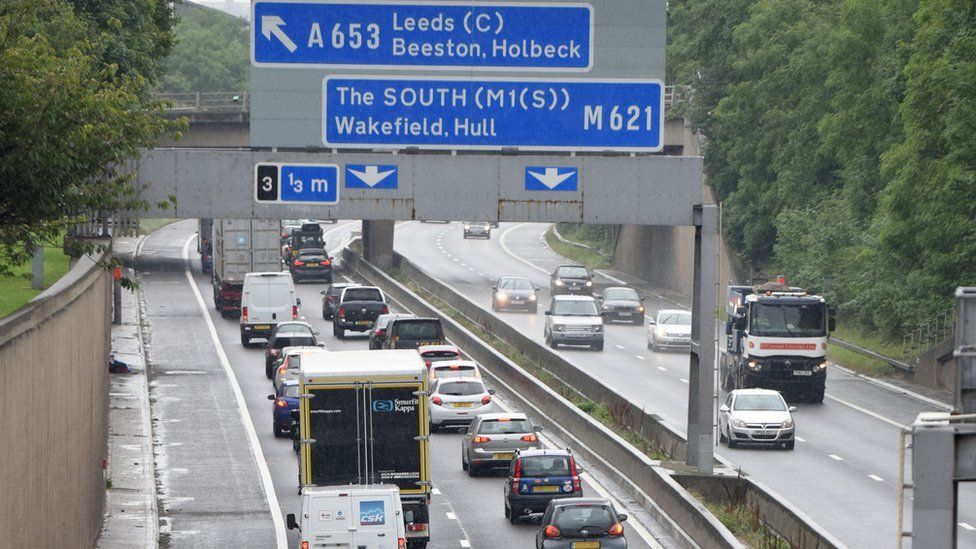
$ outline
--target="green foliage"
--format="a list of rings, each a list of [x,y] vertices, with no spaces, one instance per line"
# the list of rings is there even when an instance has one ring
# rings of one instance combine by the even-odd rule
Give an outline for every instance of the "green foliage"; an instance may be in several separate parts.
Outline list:
[[[176,43],[172,53],[166,60],[166,73],[163,79],[162,90],[168,92],[226,92],[247,90],[249,86],[249,33],[247,21],[213,10],[196,7],[185,11],[175,29]]]
[[[966,0],[682,0],[672,3],[669,32],[669,79],[696,87],[691,119],[706,136],[705,165],[708,180],[725,204],[725,236],[750,265],[785,272],[792,283],[821,289],[827,276],[833,279],[832,297],[844,318],[864,329],[892,337],[949,304],[954,286],[976,284],[976,95],[976,3]]]
[[[106,42],[112,43],[112,31],[96,28],[87,15],[77,16],[69,3],[57,0],[9,0],[0,4],[0,109],[0,181],[4,182],[0,200],[0,275],[10,276],[14,267],[28,262],[31,250],[45,242],[54,243],[65,228],[87,212],[138,208],[148,206],[137,198],[126,174],[119,168],[129,159],[137,156],[140,148],[152,145],[158,136],[178,126],[164,120],[160,107],[148,99],[148,86],[153,72],[144,59],[147,73],[141,73],[134,62],[128,71],[107,62]]]

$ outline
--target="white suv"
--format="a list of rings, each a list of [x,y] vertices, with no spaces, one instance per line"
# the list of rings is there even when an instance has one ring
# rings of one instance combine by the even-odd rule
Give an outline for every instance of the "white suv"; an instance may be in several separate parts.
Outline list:
[[[544,332],[547,345],[556,348],[559,344],[582,345],[590,346],[593,350],[602,351],[604,347],[604,338],[603,319],[595,299],[590,296],[568,295],[554,296],[549,308],[545,313],[547,317]]]

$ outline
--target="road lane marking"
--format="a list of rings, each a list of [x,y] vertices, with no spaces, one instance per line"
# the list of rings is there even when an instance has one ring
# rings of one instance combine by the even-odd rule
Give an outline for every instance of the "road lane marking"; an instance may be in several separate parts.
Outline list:
[[[872,474],[869,474],[868,477],[874,480],[879,482],[883,482],[883,478],[880,477],[880,476]]]
[[[194,280],[190,269],[189,252],[189,246],[196,237],[195,233],[184,243],[182,254],[184,265],[184,273],[201,311],[217,353],[219,361],[226,374],[236,399],[239,411],[248,439],[249,445],[256,461],[275,531],[276,545],[278,549],[287,549],[288,544],[284,522],[281,515],[281,509],[275,491],[271,475],[258,438],[240,386],[220,341],[208,308]]]
[[[617,344],[616,347],[617,348],[621,350],[625,350],[625,347],[622,345]]]
[[[463,540],[459,540],[460,546],[463,548],[470,548],[471,546],[470,541],[466,539],[461,539]]]
[[[825,397],[838,403],[875,418],[898,428],[901,429],[904,425],[879,414],[852,403],[838,398],[828,394]]]
[[[509,233],[529,223],[521,223],[506,229],[499,237],[498,242],[501,247],[508,255],[525,264],[549,276],[550,272],[513,253],[506,243],[506,238]]]
[[[446,517],[450,520],[457,520],[457,517],[455,513],[451,512],[446,512]]]
[[[833,454],[829,454],[829,457],[837,461],[843,461],[845,460],[841,457],[837,455]]]
[[[680,381],[684,383],[689,383],[689,381],[687,379],[681,378],[680,377]]]
[[[964,522],[959,522],[958,524],[965,529],[971,531],[976,531],[976,527],[975,527]]]
[[[644,356],[640,355],[636,355],[636,358],[639,360],[645,360],[646,358]]]
[[[806,439],[803,438],[798,436],[795,436],[795,440],[799,442],[806,442]]]
[[[661,371],[666,371],[668,370],[664,367],[658,366],[657,368]]]
[[[441,491],[437,488],[432,488],[432,494],[435,495],[441,495]]]

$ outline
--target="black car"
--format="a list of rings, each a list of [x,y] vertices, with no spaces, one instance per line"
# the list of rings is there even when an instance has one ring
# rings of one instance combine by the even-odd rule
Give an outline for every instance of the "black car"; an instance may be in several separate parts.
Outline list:
[[[440,319],[436,318],[399,318],[389,323],[386,334],[386,339],[383,344],[384,349],[416,349],[423,344],[437,344],[446,343]]]
[[[643,303],[644,299],[634,289],[626,287],[609,287],[598,298],[600,305],[600,311],[605,321],[622,321],[643,326],[645,318],[645,307]]]
[[[320,346],[316,337],[319,333],[312,329],[311,325],[306,322],[296,321],[278,323],[268,341],[268,345],[265,352],[265,363],[266,375],[269,379],[273,378],[275,362],[283,348],[293,346]]]
[[[527,277],[515,276],[501,276],[492,288],[492,311],[498,311],[505,309],[524,309],[531,313],[536,313],[538,309],[538,290]]]
[[[519,518],[529,514],[545,512],[551,500],[562,498],[579,498],[583,496],[579,473],[575,458],[569,449],[532,449],[516,451],[510,466],[504,489],[505,499],[504,505],[506,518],[514,525]]]
[[[333,283],[325,290],[319,293],[323,296],[322,301],[322,313],[323,319],[328,320],[332,319],[338,306],[339,299],[343,289],[354,284],[344,283]]]
[[[391,321],[402,318],[416,318],[417,315],[401,313],[393,313],[391,314],[382,314],[375,320],[368,334],[369,344],[369,350],[375,350],[382,349],[386,339],[387,329]]]
[[[598,498],[564,498],[551,501],[542,518],[540,530],[536,533],[536,549],[570,549],[583,546],[610,549],[626,549],[627,544],[622,523],[629,518],[624,514],[619,514],[609,500]]]
[[[573,294],[588,295],[592,293],[593,283],[591,274],[586,267],[578,265],[559,265],[551,275],[550,288],[552,295],[569,294]]]
[[[289,270],[295,283],[309,279],[320,279],[325,281],[331,283],[332,279],[332,262],[324,249],[302,249],[298,253],[289,263]]]

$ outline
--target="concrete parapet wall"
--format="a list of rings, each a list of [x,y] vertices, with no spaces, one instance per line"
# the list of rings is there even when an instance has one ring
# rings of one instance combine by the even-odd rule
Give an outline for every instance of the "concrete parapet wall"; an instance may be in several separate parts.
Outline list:
[[[0,548],[47,547],[93,547],[102,523],[106,489],[101,465],[107,454],[108,386],[107,356],[110,351],[111,275],[87,255],[53,286],[20,309],[0,321],[0,500]]]

